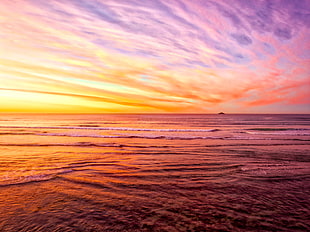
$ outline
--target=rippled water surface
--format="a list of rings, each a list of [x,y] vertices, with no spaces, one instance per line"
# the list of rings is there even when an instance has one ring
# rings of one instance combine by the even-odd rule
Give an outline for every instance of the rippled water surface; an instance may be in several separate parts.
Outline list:
[[[310,231],[309,217],[310,213],[310,115],[0,115],[0,231],[175,231]]]

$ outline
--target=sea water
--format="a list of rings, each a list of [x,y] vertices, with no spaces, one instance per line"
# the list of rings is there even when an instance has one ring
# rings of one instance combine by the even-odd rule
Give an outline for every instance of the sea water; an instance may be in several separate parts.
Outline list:
[[[155,114],[86,114],[82,115],[26,114],[1,114],[0,119],[0,231],[180,231],[310,231],[309,215],[310,211],[310,115],[241,115]]]

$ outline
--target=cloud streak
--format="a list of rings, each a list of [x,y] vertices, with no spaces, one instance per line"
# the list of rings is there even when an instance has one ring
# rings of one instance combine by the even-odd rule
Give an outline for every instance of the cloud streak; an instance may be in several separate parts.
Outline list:
[[[207,113],[221,111],[256,113],[256,106],[265,112],[276,113],[285,107],[287,113],[310,113],[309,103],[306,99],[310,90],[310,71],[309,26],[310,4],[307,0],[293,1],[289,0],[259,1],[232,0],[228,1],[197,0],[193,1],[177,0],[148,0],[144,1],[130,0],[92,0],[88,1],[62,0],[41,1],[35,0],[19,0],[15,1],[3,0],[0,5],[0,110],[28,111],[23,105],[25,101],[36,102],[40,95],[42,104],[33,107],[30,111],[47,112],[61,111],[68,106],[69,112],[190,112]],[[27,98],[22,99],[22,93],[27,94]]]

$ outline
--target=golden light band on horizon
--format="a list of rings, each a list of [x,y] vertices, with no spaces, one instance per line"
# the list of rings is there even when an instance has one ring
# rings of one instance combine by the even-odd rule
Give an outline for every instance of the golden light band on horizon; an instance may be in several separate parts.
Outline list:
[[[21,0],[14,1],[2,0],[0,4],[0,112],[24,112],[91,113],[117,112],[130,113],[212,113],[220,111],[239,113],[310,113],[310,58],[309,7],[309,1],[275,1],[271,4],[267,1],[201,1],[151,0],[143,1],[89,0],[53,0],[49,1]]]

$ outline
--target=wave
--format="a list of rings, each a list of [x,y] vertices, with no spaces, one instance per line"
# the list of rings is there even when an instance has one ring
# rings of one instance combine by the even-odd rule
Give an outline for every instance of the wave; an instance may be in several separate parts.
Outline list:
[[[310,136],[310,130],[309,132],[305,132],[305,130],[271,130],[261,130],[257,131],[248,131],[240,132],[238,133],[242,133],[254,135],[282,135],[301,136]]]
[[[157,145],[159,146],[153,145],[144,145],[146,146],[140,145],[129,145],[113,143],[101,143],[83,142],[78,142],[74,143],[50,143],[40,144],[30,143],[10,144],[0,144],[0,146],[27,147],[63,147],[61,146],[70,147],[116,147],[120,148],[124,147],[141,148],[167,148],[170,146],[164,145]]]
[[[54,179],[58,177],[58,175],[65,174],[71,172],[73,172],[74,171],[70,169],[68,170],[64,170],[53,172],[55,170],[45,170],[47,173],[32,174],[28,175],[23,175],[23,172],[20,173],[21,175],[17,177],[1,177],[0,182],[0,187],[4,187],[14,185],[18,185],[32,183],[37,182],[48,181]],[[17,174],[15,173],[14,173],[15,175]]]
[[[85,180],[87,179],[78,178],[68,177],[61,176],[60,179],[64,181],[67,181],[74,184],[85,185],[91,186],[97,188],[103,189],[112,190],[112,189],[111,185],[108,185],[104,183],[101,183],[97,181],[89,179]]]
[[[252,180],[278,181],[289,180],[299,180],[299,181],[305,178],[310,178],[308,167],[305,165],[293,165],[289,163],[285,164],[264,164],[249,166],[245,166],[241,168],[241,173],[239,174],[247,174],[243,177]]]
[[[107,135],[90,134],[68,133],[48,133],[32,133],[32,135],[40,136],[71,137],[91,138],[114,139],[139,139],[162,140],[220,140],[251,141],[298,141],[309,142],[310,140],[302,137],[298,138],[294,137],[295,138],[280,137],[282,138],[274,137],[268,137],[246,136],[239,136],[235,135],[225,136],[198,136],[180,135],[174,136],[170,135],[138,134],[129,134]],[[0,143],[0,146],[85,146],[108,147],[126,147],[127,145],[118,144],[114,143],[80,142],[74,143],[39,143],[41,144],[33,143]],[[255,133],[250,135],[256,135]],[[305,135],[303,134],[297,134],[300,135]]]
[[[6,143],[2,144],[0,144],[0,146],[17,147],[109,147],[124,148],[128,147],[135,148],[166,148],[170,147],[166,145],[160,146],[144,145],[146,146],[140,145],[130,145],[114,143],[103,143],[81,142],[77,142],[75,143],[50,143],[40,144],[30,143],[10,144]],[[272,146],[293,146],[308,145],[310,140],[294,139],[283,139],[281,140],[288,141],[293,141],[306,142],[304,143],[280,143],[272,144]],[[204,145],[204,147],[220,147],[225,146],[223,147],[232,146],[266,146],[266,143],[260,144],[255,143],[251,144],[247,143],[242,144],[238,143],[239,144],[222,144],[208,145]],[[269,140],[280,141],[277,139],[254,139],[257,141],[265,140]],[[191,140],[191,138],[182,138],[184,139],[179,139],[182,140]],[[255,140],[253,139],[243,139],[247,141],[251,140]],[[241,139],[236,139],[236,141],[240,140]]]
[[[163,132],[214,132],[221,131],[218,129],[169,129],[149,128],[139,128],[119,127],[100,127],[85,125],[83,126],[74,127],[64,126],[56,126],[50,127],[40,126],[36,127],[20,126],[0,126],[0,128],[9,128],[14,129],[18,128],[37,129],[64,129],[83,130],[107,130],[126,131],[144,131]]]
[[[65,146],[69,146],[88,147],[94,146],[99,147],[121,147],[126,145],[116,144],[106,144],[100,143],[82,142],[78,142],[76,143],[41,143],[43,144],[30,143],[10,144],[9,143],[5,144],[0,144],[0,146],[8,146],[25,147],[23,146],[30,147],[50,147]]]
[[[21,133],[15,132],[0,132],[0,135],[31,135],[35,134],[31,132],[19,132]]]
[[[80,137],[99,138],[133,138],[152,139],[159,139],[178,140],[184,140],[203,139],[224,139],[225,137],[202,136],[175,136],[155,135],[100,135],[92,134],[92,135],[72,133],[36,133],[36,135],[43,136],[55,136],[74,137]]]
[[[177,140],[195,140],[204,139],[202,140],[210,139],[231,140],[279,140],[278,138],[269,138],[271,137],[263,138],[249,137],[241,136],[237,136],[233,135],[229,136],[191,136],[185,135],[181,136],[161,135],[153,135],[137,134],[133,135],[128,134],[120,135],[105,135],[89,134],[67,133],[37,133],[35,134],[41,136],[45,136],[76,137],[97,138],[127,138],[148,139],[156,139]],[[306,139],[292,138],[281,138],[280,140],[289,140],[308,141],[310,141]],[[297,134],[300,135],[309,135],[307,134]]]
[[[310,130],[310,129],[306,128],[251,128],[246,130],[257,131],[303,131]]]
[[[96,128],[101,126],[93,124],[82,124],[78,126],[81,127],[96,127]]]

